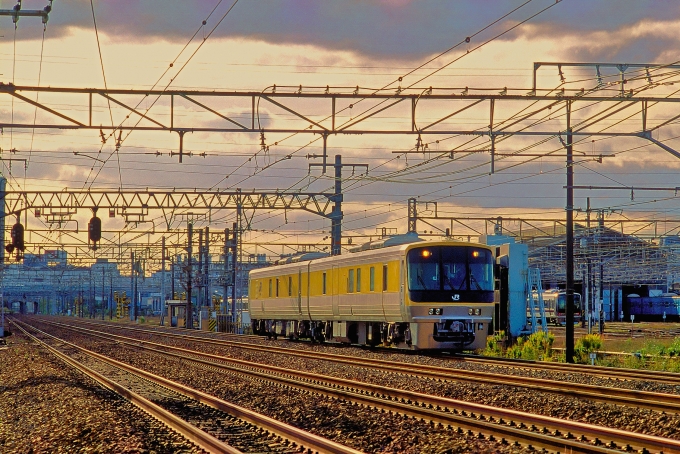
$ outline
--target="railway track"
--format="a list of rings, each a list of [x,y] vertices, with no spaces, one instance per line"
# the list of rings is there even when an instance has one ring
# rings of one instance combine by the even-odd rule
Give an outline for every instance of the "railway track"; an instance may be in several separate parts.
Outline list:
[[[516,443],[536,449],[567,452],[615,452],[635,450],[642,452],[680,452],[680,441],[636,433],[487,406],[376,385],[254,363],[118,335],[98,332],[65,324],[54,325],[137,349],[142,349],[154,354],[165,355],[206,368],[217,368],[225,372],[246,374],[256,379],[270,381],[282,387],[293,387],[320,394],[335,399],[349,400],[354,403],[415,418],[429,420],[433,424],[449,426],[462,433],[474,434],[508,443]]]
[[[644,371],[632,369],[622,369],[610,367],[575,364],[553,363],[522,360],[517,360],[502,358],[488,358],[469,355],[456,354],[456,355],[445,357],[463,362],[526,370],[547,371],[563,372],[573,374],[586,374],[610,379],[627,380],[646,380],[673,385],[680,385],[680,374],[671,372],[659,371]]]
[[[23,333],[61,359],[132,402],[157,419],[208,452],[236,454],[247,452],[266,452],[279,453],[311,452],[357,454],[361,452],[227,402],[183,385],[107,357],[56,337],[23,322],[12,321]],[[49,339],[55,346],[49,345],[43,338]],[[29,330],[38,334],[43,340],[32,334]]]
[[[321,352],[303,351],[269,345],[263,346],[228,340],[224,340],[184,334],[175,334],[162,331],[152,331],[131,327],[114,327],[118,329],[124,329],[143,334],[155,334],[209,344],[236,347],[247,350],[293,356],[308,359],[316,359],[354,366],[365,367],[390,372],[447,381],[467,381],[488,384],[517,386],[533,390],[590,400],[680,414],[680,395],[592,385],[506,374],[483,372],[458,369],[448,369],[443,367],[363,358]],[[590,366],[571,368],[566,365],[555,365],[558,371],[567,371],[576,374],[586,371],[590,374],[610,378],[615,377],[621,380],[652,380],[668,384],[679,385],[678,374],[666,373],[652,376],[636,371],[621,371],[609,368],[597,368],[591,371]],[[549,370],[552,366],[549,362],[544,369]],[[532,367],[542,367],[538,363]],[[99,322],[92,325],[100,326]]]
[[[512,369],[563,372],[573,374],[585,374],[607,379],[628,380],[642,380],[673,385],[680,385],[680,374],[671,372],[657,371],[650,372],[633,369],[626,369],[578,364],[555,363],[499,358],[488,358],[462,354],[448,355],[435,354],[428,357],[446,360],[453,360],[471,363],[504,367]],[[263,340],[262,336],[250,336],[219,333],[216,338],[215,333],[185,331],[181,331],[151,328],[147,329],[141,329],[134,326],[122,326],[88,321],[83,323],[117,329],[127,329],[167,336],[184,336],[209,343],[223,344],[247,349],[251,347],[257,349],[257,345],[241,342],[248,339]],[[296,350],[266,344],[266,350],[272,352],[279,352],[287,354]],[[317,356],[326,356],[330,361],[335,356],[343,359],[347,356],[317,352]],[[431,367],[436,370],[436,366],[419,366],[424,368]],[[384,353],[395,353],[391,349]],[[404,366],[415,366],[409,363]],[[391,360],[388,364],[395,364]],[[444,370],[451,370],[443,368],[438,368]],[[378,362],[381,360],[372,360]]]

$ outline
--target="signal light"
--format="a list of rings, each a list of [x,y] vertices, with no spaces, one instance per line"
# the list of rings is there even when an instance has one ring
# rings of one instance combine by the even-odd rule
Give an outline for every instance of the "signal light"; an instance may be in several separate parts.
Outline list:
[[[5,250],[10,254],[16,250],[17,252],[17,260],[21,260],[21,253],[25,250],[24,235],[24,229],[23,225],[19,221],[11,228],[11,242],[5,246]]]
[[[90,219],[88,226],[88,241],[93,243],[92,249],[95,250],[97,249],[97,244],[101,239],[101,219],[95,216]]]
[[[11,233],[12,243],[17,250],[21,251],[25,251],[24,238],[24,228],[21,223],[17,222],[12,228]]]

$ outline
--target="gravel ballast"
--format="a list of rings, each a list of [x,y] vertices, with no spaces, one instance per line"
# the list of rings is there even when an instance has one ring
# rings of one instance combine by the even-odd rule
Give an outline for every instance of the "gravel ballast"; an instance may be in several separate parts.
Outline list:
[[[7,348],[0,348],[0,453],[83,453],[87,452],[108,453],[200,453],[204,452],[124,399],[98,385],[94,381],[65,364],[48,352],[20,335],[7,336]]]

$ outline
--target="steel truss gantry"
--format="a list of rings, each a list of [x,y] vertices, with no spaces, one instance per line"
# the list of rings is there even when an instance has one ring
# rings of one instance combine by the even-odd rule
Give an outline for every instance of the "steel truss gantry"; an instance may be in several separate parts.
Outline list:
[[[62,227],[73,220],[80,210],[108,210],[109,217],[122,216],[129,227],[119,232],[118,238],[114,236],[103,238],[96,257],[110,257],[120,260],[134,250],[154,248],[160,250],[160,232],[150,229],[132,236],[152,235],[155,239],[146,243],[125,241],[120,238],[120,234],[130,233],[136,224],[148,222],[146,217],[153,211],[161,211],[168,230],[174,231],[173,220],[179,218],[193,219],[209,222],[212,215],[220,211],[229,210],[242,214],[245,220],[244,228],[249,229],[255,210],[303,211],[332,220],[336,220],[338,195],[331,193],[275,192],[213,191],[196,189],[192,191],[184,190],[73,190],[60,191],[4,191],[4,216],[15,216],[27,220],[30,215],[42,219],[45,224],[51,225],[56,224],[58,231],[67,238],[66,242],[74,242],[71,249],[76,256],[89,257],[93,261],[95,256],[86,242],[78,242],[78,229],[73,233]],[[26,229],[26,244],[30,249],[66,248],[64,242],[56,243],[44,229]],[[186,233],[182,238],[178,238],[174,247],[180,249],[186,247]],[[221,234],[214,233],[215,238]]]
[[[417,135],[419,140],[424,135],[472,136],[488,138],[489,146],[478,150],[490,153],[493,173],[497,142],[515,136],[558,137],[562,140],[568,129],[576,142],[579,137],[633,137],[651,142],[677,157],[680,153],[652,136],[652,132],[680,119],[680,97],[644,96],[645,91],[664,85],[653,82],[629,90],[609,90],[599,86],[592,89],[507,89],[497,90],[466,88],[412,88],[384,90],[338,88],[273,86],[261,91],[143,90],[22,86],[0,83],[0,94],[15,98],[15,110],[22,104],[40,109],[48,119],[35,124],[19,123],[0,117],[0,128],[24,129],[97,130],[105,139],[104,132],[140,130],[179,133],[179,159],[182,163],[184,134],[188,132],[317,134],[323,138],[325,164],[327,138],[331,135]],[[544,127],[534,118],[566,107],[575,111],[582,107],[590,109],[586,117],[567,128]],[[139,122],[122,122],[115,126],[92,120],[97,98],[111,102],[127,113],[126,118],[137,118]],[[597,129],[602,122],[622,112],[640,117],[638,127],[618,129],[609,127]],[[489,122],[482,127],[459,128],[454,121],[464,112],[468,113],[485,111]],[[141,100],[156,98],[159,102],[153,114],[130,105]],[[192,109],[198,114],[189,116],[192,125],[184,124],[181,116],[175,115],[181,102],[182,109]],[[295,125],[285,127],[280,124],[278,115],[294,116]],[[244,121],[224,112],[242,112],[248,104],[249,120]],[[390,128],[385,128],[378,114],[387,114],[396,119]],[[267,103],[268,126],[261,126],[260,117],[263,105]],[[352,108],[361,111],[347,119],[337,114]],[[68,109],[65,105],[76,105],[87,114],[76,109]],[[40,93],[49,93],[38,101],[33,100]],[[648,64],[649,69],[664,66]],[[510,109],[501,115],[500,107]],[[624,79],[618,83],[622,86],[629,81]],[[214,125],[215,120],[222,121],[223,125]],[[509,111],[521,113],[507,116]],[[437,118],[430,118],[435,111]]]
[[[251,210],[271,209],[302,210],[328,218],[336,195],[329,193],[276,192],[203,190],[148,190],[143,191],[129,190],[72,190],[66,189],[62,191],[5,191],[5,211],[8,215],[26,210],[41,210],[37,215],[49,215],[74,214],[73,210],[84,208],[95,209],[116,209],[115,214],[126,216],[144,216],[151,210],[189,210],[193,209],[204,210],[242,209]]]
[[[680,249],[677,241],[680,230],[680,219],[630,219],[617,212],[606,209],[591,209],[576,212],[574,231],[575,240],[573,248],[574,268],[579,279],[583,281],[587,264],[603,264],[602,279],[609,284],[665,284],[667,279],[680,275]],[[568,250],[565,243],[567,228],[564,219],[509,217],[471,217],[449,216],[438,213],[437,202],[418,202],[414,199],[409,199],[409,224],[415,231],[419,221],[438,233],[469,241],[475,241],[479,235],[503,234],[529,246],[529,262],[540,269],[542,277],[548,282],[563,284],[566,279],[564,266]],[[418,205],[427,206],[428,214],[418,213]],[[590,219],[591,212],[597,213],[597,219]]]

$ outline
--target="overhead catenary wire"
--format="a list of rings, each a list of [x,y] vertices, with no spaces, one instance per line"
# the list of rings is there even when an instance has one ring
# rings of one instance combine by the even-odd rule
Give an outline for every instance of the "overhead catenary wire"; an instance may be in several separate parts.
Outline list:
[[[470,37],[476,36],[533,1],[529,0],[516,7],[504,14],[473,34],[460,41],[460,42],[422,64],[414,70],[406,74],[409,75],[440,57],[448,53],[452,50],[467,42],[470,42]],[[501,36],[543,13],[554,6],[558,1],[551,5],[534,14],[528,19],[522,21],[476,47],[473,51],[478,49]],[[381,88],[374,91],[376,93],[387,88],[397,82],[402,82],[404,75],[385,85]],[[469,52],[447,64],[448,67],[454,62],[459,60],[470,53]],[[353,103],[353,105],[357,105],[363,100],[369,99],[367,96]],[[346,127],[353,120],[349,120],[340,125]],[[373,106],[372,108],[360,114],[361,116],[377,106]],[[292,134],[285,138],[291,138],[297,134]],[[384,99],[378,106],[388,101]],[[339,113],[347,109],[347,108],[339,110]],[[436,69],[432,74],[439,72]],[[409,88],[414,86],[416,84],[411,84]],[[254,156],[260,152],[258,150]],[[320,141],[320,138],[315,139]],[[276,142],[281,144],[281,141]]]
[[[96,39],[99,58],[103,80],[105,89],[108,91],[108,85],[105,72],[98,29],[96,20],[94,4],[94,0],[90,0],[91,9],[94,28]],[[120,149],[116,148],[116,152],[118,167],[118,172],[120,187],[123,185],[122,180],[122,174],[120,168],[120,157],[118,153]],[[111,126],[115,125],[114,124],[113,116],[110,99],[107,96],[107,102]],[[101,147],[99,151],[101,154]]]
[[[167,90],[177,77],[193,58],[196,54],[236,5],[239,0],[234,0],[231,6],[218,21],[216,25],[211,30],[203,39],[187,60],[164,87],[163,91]],[[153,90],[171,69],[190,44],[207,23],[208,20],[223,1],[219,0],[218,2],[201,24],[189,40],[175,58],[157,80],[151,88]],[[88,186],[91,187],[112,155],[108,156]],[[160,98],[159,94],[154,101],[146,108],[145,116]],[[119,142],[120,146],[132,132],[131,129]],[[142,103],[145,98],[139,101],[135,107],[136,110]],[[117,131],[115,128],[108,137],[113,137]],[[136,126],[143,120],[141,116],[137,121]],[[87,186],[88,177],[83,187]],[[125,122],[123,121],[121,125]]]

